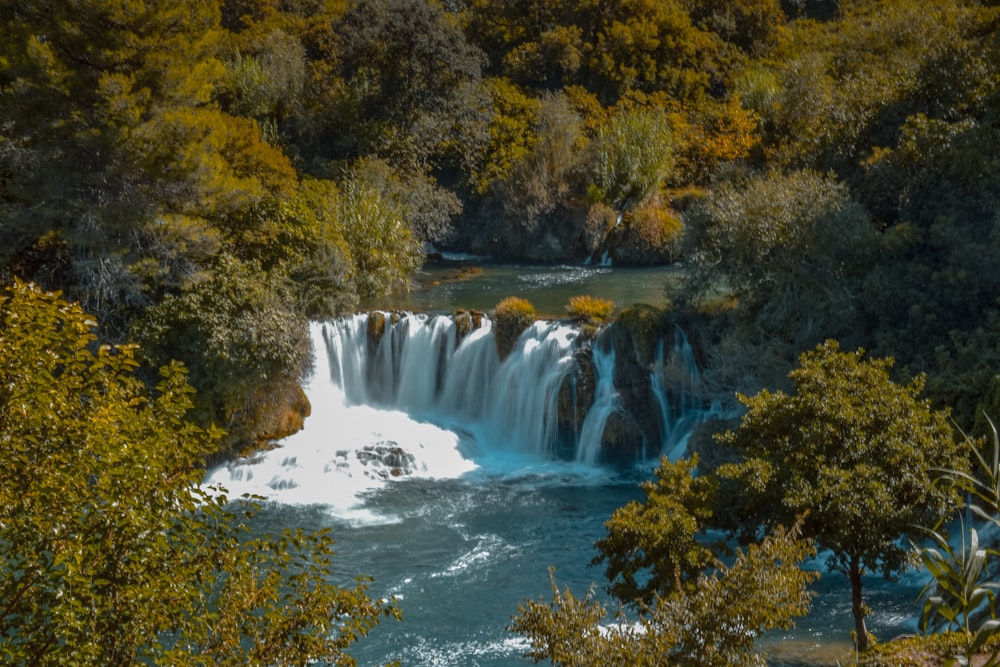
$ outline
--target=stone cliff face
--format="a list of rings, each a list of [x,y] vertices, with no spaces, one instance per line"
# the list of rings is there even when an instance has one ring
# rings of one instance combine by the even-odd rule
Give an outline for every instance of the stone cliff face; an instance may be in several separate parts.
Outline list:
[[[595,398],[596,382],[593,355],[594,346],[614,354],[613,380],[616,397],[614,408],[605,422],[601,442],[601,462],[626,465],[658,453],[662,437],[660,410],[651,387],[650,375],[654,369],[656,345],[667,329],[662,312],[652,307],[636,306],[626,310],[588,345],[578,351],[574,367],[564,380],[560,391],[558,416],[561,450],[571,454]]]

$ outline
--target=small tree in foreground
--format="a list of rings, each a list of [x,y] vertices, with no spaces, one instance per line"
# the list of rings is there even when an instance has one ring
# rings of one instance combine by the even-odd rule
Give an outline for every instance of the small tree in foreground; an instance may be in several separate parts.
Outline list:
[[[527,637],[531,647],[526,656],[537,663],[544,661],[563,667],[658,667],[669,664],[678,667],[738,667],[767,664],[753,643],[764,630],[791,628],[793,618],[807,614],[811,598],[808,586],[818,575],[800,569],[801,562],[815,553],[810,543],[798,537],[798,529],[778,529],[771,536],[739,553],[731,567],[715,562],[716,572],[701,575],[689,590],[677,589],[663,597],[656,596],[638,621],[630,621],[622,613],[614,614],[612,624],[600,625],[608,616],[608,609],[594,598],[593,589],[582,599],[567,590],[560,591],[553,580],[553,601],[528,601],[521,605],[509,629]]]
[[[77,306],[17,282],[0,297],[0,573],[0,660],[3,664],[109,666],[144,664],[197,665],[300,665],[323,661],[338,665],[355,665],[345,650],[385,616],[399,616],[394,602],[370,600],[364,578],[343,589],[333,582],[331,539],[327,533],[287,532],[278,538],[248,536],[246,525],[256,508],[247,503],[229,503],[222,491],[201,489],[202,458],[214,450],[218,433],[196,427],[186,419],[191,393],[182,368],[175,364],[162,369],[159,386],[151,393],[134,375],[138,366],[131,347],[95,348],[94,321]]]
[[[827,566],[846,575],[850,582],[858,649],[865,652],[869,645],[862,591],[862,574],[878,570],[888,579],[910,567],[915,559],[904,538],[918,538],[918,526],[932,526],[949,513],[954,501],[953,485],[936,483],[937,469],[967,470],[967,463],[944,412],[932,410],[928,402],[918,398],[924,384],[920,376],[907,385],[894,384],[889,377],[892,359],[863,359],[864,352],[842,353],[834,340],[800,356],[800,366],[789,374],[795,393],[763,391],[752,397],[738,396],[748,410],[737,429],[721,435],[719,439],[745,458],[742,462],[721,467],[718,475],[735,481],[740,490],[742,517],[750,526],[787,524],[804,514],[803,534],[815,540],[818,549],[830,551]]]
[[[605,564],[605,575],[609,582],[608,591],[622,603],[643,606],[651,605],[656,597],[664,597],[675,591],[692,591],[699,575],[716,561],[716,557],[704,534],[711,521],[716,500],[717,482],[713,476],[696,476],[697,455],[690,459],[672,462],[664,456],[656,472],[656,480],[644,482],[641,487],[647,496],[643,503],[635,500],[616,510],[605,524],[607,535],[594,543],[599,553],[592,564]]]

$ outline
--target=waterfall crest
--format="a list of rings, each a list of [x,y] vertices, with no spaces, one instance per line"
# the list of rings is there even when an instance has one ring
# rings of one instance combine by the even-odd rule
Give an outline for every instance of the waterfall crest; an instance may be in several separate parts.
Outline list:
[[[699,380],[691,349],[679,328],[669,355],[661,340],[652,370],[637,366],[624,377],[634,402],[637,378],[645,384],[651,412],[642,423],[661,421],[662,447],[642,429],[615,384],[623,369],[616,368],[616,347],[589,340],[575,325],[540,320],[524,331],[507,357],[500,362],[490,320],[484,316],[479,327],[460,332],[453,317],[399,313],[371,313],[310,325],[316,360],[315,370],[305,389],[313,410],[302,431],[282,441],[278,448],[224,464],[211,472],[206,482],[222,484],[233,493],[250,493],[286,502],[335,506],[342,515],[365,493],[395,478],[454,478],[479,469],[490,474],[530,474],[555,462],[597,472],[596,465],[608,461],[633,462],[664,452],[675,458],[683,454],[690,431],[710,414],[697,394]],[[609,458],[609,446],[618,458]]]
[[[384,328],[377,340],[371,340],[367,315],[315,326],[319,326],[331,373],[331,381],[340,388],[349,404],[404,411],[419,420],[474,432],[479,445],[497,450],[520,450],[544,458],[553,458],[557,436],[557,401],[561,383],[571,366],[579,335],[577,328],[559,323],[538,321],[523,333],[503,363],[499,361],[490,321],[484,318],[483,325],[458,340],[455,323],[451,317],[405,314],[386,317]]]

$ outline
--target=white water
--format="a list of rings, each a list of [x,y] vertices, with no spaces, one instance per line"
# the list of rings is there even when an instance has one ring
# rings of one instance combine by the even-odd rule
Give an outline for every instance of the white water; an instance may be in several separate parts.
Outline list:
[[[609,513],[638,495],[637,479],[616,477],[615,471],[584,463],[596,459],[587,423],[581,429],[575,462],[551,460],[558,388],[571,366],[578,343],[574,328],[541,322],[524,334],[507,360],[500,364],[489,323],[458,341],[452,319],[410,315],[387,329],[379,345],[368,351],[366,315],[312,327],[317,368],[306,389],[313,408],[304,430],[251,460],[237,461],[213,470],[208,481],[226,486],[232,494],[251,493],[276,501],[268,506],[263,519],[278,525],[333,526],[337,538],[338,560],[350,577],[359,572],[375,576],[373,596],[397,595],[406,620],[379,628],[350,652],[363,664],[382,664],[395,658],[408,665],[507,667],[523,664],[524,643],[504,630],[520,601],[548,594],[548,566],[556,565],[558,581],[580,595],[602,573],[586,567]],[[695,398],[701,381],[687,339],[678,330],[671,355],[661,346],[651,380],[663,414],[665,451],[675,456],[686,442],[690,427],[709,412]],[[809,619],[803,619],[794,634],[779,633],[769,640],[775,653],[788,644],[801,657],[813,646],[840,651],[850,633],[850,601],[842,581],[830,575]],[[913,584],[901,589],[871,581],[872,627],[882,639],[912,627]],[[612,352],[594,354],[596,398],[588,420],[604,423],[616,401]]]
[[[556,456],[558,389],[571,366],[578,335],[576,328],[556,323],[537,322],[523,334],[503,363],[499,361],[489,320],[458,342],[454,320],[445,316],[406,315],[393,324],[387,314],[384,333],[374,350],[368,344],[368,315],[359,315],[332,323],[311,325],[316,358],[316,369],[305,389],[313,410],[302,431],[282,441],[275,449],[224,464],[211,471],[205,483],[220,485],[236,495],[247,493],[284,503],[329,506],[335,515],[366,522],[377,518],[360,509],[362,496],[398,478],[454,479],[472,472],[484,465],[490,473],[525,474],[525,470],[546,468]]]
[[[594,401],[587,413],[581,428],[576,460],[590,464],[597,463],[600,457],[602,438],[609,416],[618,408],[619,396],[614,384],[614,370],[615,358],[613,346],[609,345],[608,351],[601,350],[599,345],[594,345],[592,358],[595,372],[596,389]]]

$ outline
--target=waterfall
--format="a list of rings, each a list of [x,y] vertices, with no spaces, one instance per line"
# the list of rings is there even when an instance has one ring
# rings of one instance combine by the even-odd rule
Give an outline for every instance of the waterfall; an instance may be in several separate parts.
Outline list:
[[[666,359],[664,340],[660,340],[657,346],[654,368],[650,375],[650,383],[653,394],[660,409],[662,439],[660,452],[674,461],[686,455],[688,440],[695,427],[713,417],[721,416],[721,409],[716,402],[707,407],[700,393],[701,377],[692,348],[684,331],[679,327],[675,327],[674,341],[669,360]]]
[[[613,345],[608,345],[608,351],[602,351],[598,345],[594,345],[592,349],[596,388],[594,401],[587,413],[581,428],[576,459],[584,463],[593,464],[599,462],[601,451],[601,445],[608,418],[618,408],[619,398],[613,382],[615,359]]]
[[[499,361],[489,320],[458,342],[454,321],[451,317],[405,314],[395,322],[386,314],[384,330],[373,354],[369,340],[368,319],[364,315],[323,325],[323,339],[333,373],[331,377],[352,404],[364,404],[406,412],[416,419],[472,432],[480,445],[497,450],[519,450],[544,458],[552,458],[557,438],[557,403],[560,386],[573,362],[573,352],[579,335],[576,328],[558,323],[538,321],[523,333],[503,363]]]
[[[349,512],[363,493],[398,477],[451,478],[481,468],[491,473],[529,471],[555,460],[576,462],[589,469],[604,459],[602,448],[609,418],[618,410],[630,417],[614,381],[616,360],[613,346],[593,345],[589,351],[593,372],[592,385],[588,384],[589,405],[578,402],[578,356],[587,354],[586,342],[577,326],[539,320],[523,332],[504,361],[499,360],[491,321],[484,317],[481,326],[461,335],[453,317],[418,314],[372,313],[310,325],[317,365],[305,389],[313,410],[302,431],[282,441],[279,447],[227,463],[210,472],[206,482],[222,484],[233,494],[250,493],[287,502],[330,505]],[[649,382],[662,419],[662,451],[674,458],[683,455],[690,429],[712,414],[698,394],[700,379],[691,349],[682,331],[678,328],[670,355],[661,341]]]

